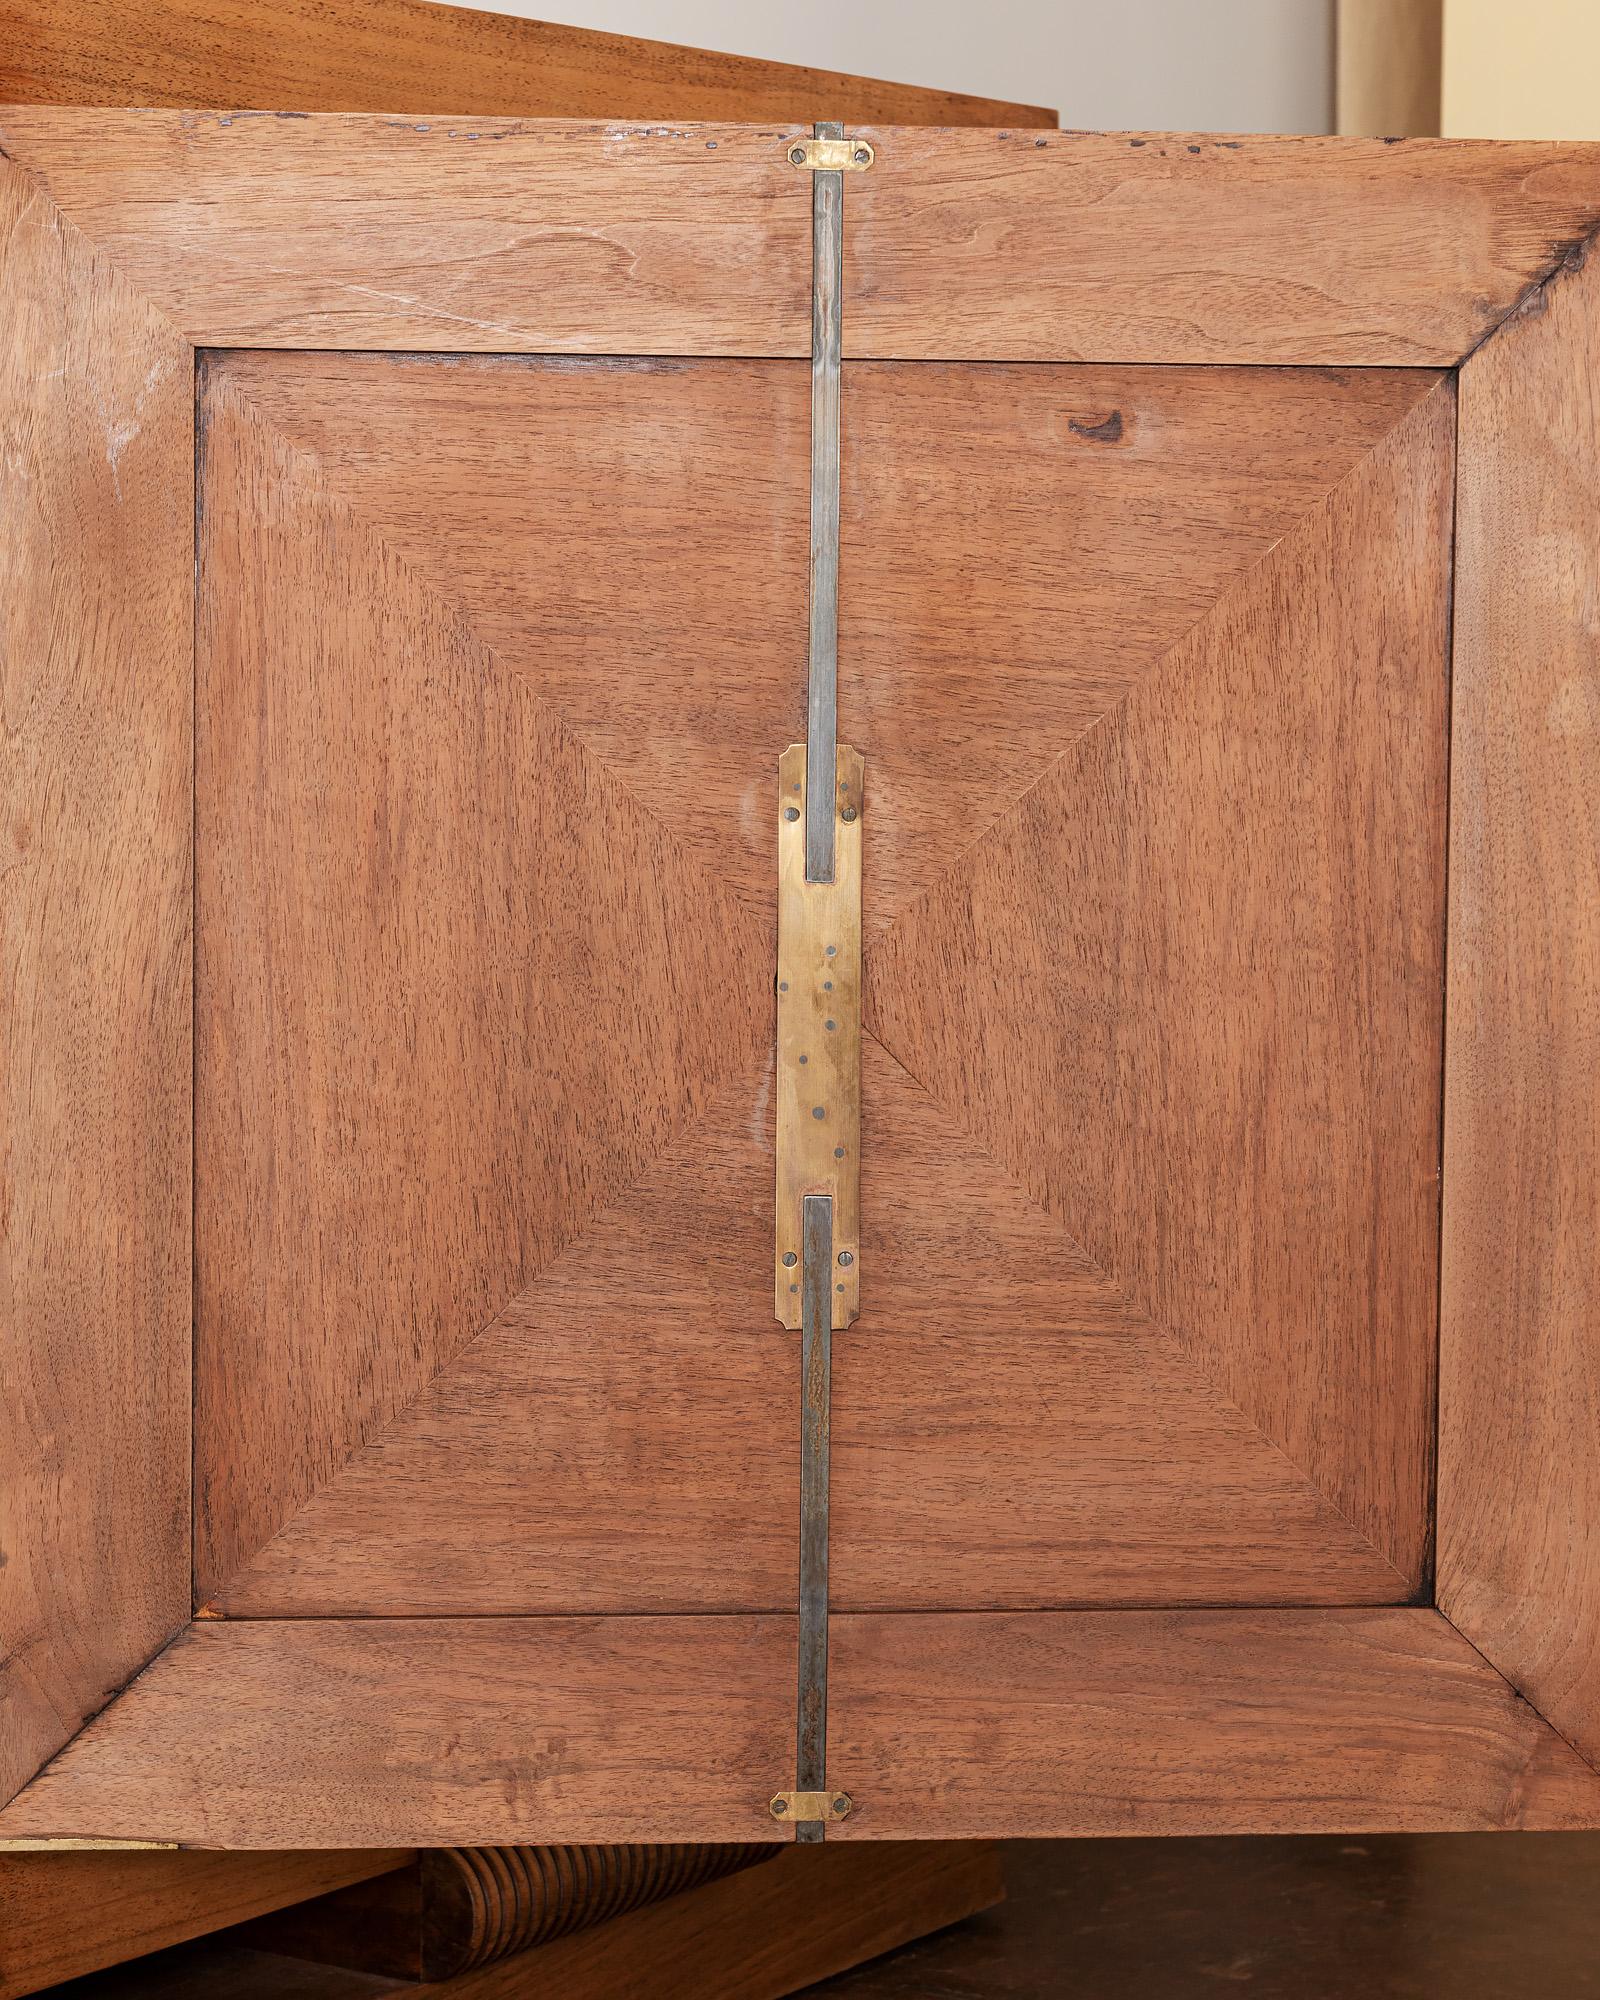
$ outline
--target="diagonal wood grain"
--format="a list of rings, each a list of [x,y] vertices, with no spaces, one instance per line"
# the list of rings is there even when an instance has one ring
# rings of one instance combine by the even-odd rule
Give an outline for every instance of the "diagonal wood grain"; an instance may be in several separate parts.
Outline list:
[[[0,1817],[0,1838],[107,1834],[221,1847],[479,1846],[572,1841],[759,1841],[773,1838],[767,1801],[793,1762],[793,1617],[202,1620],[192,1625]]]
[[[867,1024],[1132,1297],[1185,1344],[1219,1385],[1408,1579],[1421,1578],[1427,1545],[1437,1208],[1445,684],[1452,410],[1449,385],[1434,390],[1287,539],[903,919],[867,964]]]
[[[1490,341],[1462,372],[1452,798],[1451,906],[1440,1390],[1439,1601],[1443,1610],[1591,1761],[1600,1765],[1600,978],[1600,655],[1595,524],[1600,507],[1600,263],[1593,259],[1557,278],[1530,312]]]
[[[772,1324],[770,1292],[771,1194],[770,1058],[721,1092],[716,1101],[375,1438],[218,1594],[215,1610],[252,1617],[544,1612],[788,1610],[794,1600],[799,1467],[792,1446],[798,1391],[798,1344]]]
[[[191,763],[192,367],[187,344],[96,255],[27,176],[0,159],[0,1010],[0,1799],[6,1798],[176,1630],[187,1613],[189,1406],[189,779]]]
[[[863,1255],[872,1278],[855,1332],[834,1344],[831,1603],[836,1611],[1018,1608],[1087,1605],[1395,1602],[1409,1584],[1197,1368],[1191,1355],[1129,1299],[875,1041],[866,1043]]]
[[[311,462],[259,427],[225,392],[205,398],[198,747],[197,1382],[198,1590],[209,1596],[562,1247],[712,1097],[720,1079],[751,1066],[770,1027],[770,964],[760,932],[572,738],[521,678],[505,671],[372,531],[327,494]]]
[[[1543,1829],[1600,1827],[1600,1778],[1434,1610],[1399,1607],[1349,1610],[1150,1611],[835,1618],[830,1681],[829,1775],[857,1804],[829,1841],[997,1833],[1043,1836]]]
[[[1426,395],[1439,378],[1430,371],[852,364],[843,370],[840,709],[868,761],[868,941],[939,875],[1154,664]]]
[[[246,399],[262,421],[316,457],[321,476],[489,646],[504,669],[520,674],[705,870],[735,886],[766,927],[773,922],[772,764],[778,747],[805,731],[809,368],[798,362],[307,355],[238,351],[215,359],[212,378]]]
[[[1600,221],[1600,145],[1160,133],[928,132],[866,129],[879,157],[854,198],[843,323],[847,356],[1156,363],[1449,366],[1462,358]]]

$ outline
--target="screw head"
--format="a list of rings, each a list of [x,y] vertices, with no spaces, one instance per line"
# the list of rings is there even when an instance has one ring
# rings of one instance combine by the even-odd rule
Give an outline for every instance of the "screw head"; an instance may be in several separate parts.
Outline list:
[[[813,1107],[812,1115],[815,1120],[822,1120],[825,1118],[825,1108],[821,1106]]]
[[[791,1251],[783,1253],[782,1262],[785,1267],[793,1267],[797,1261],[797,1254]]]
[[[797,145],[790,150],[789,157],[792,163],[798,166],[805,163],[806,155],[804,147]]]
[[[852,1252],[847,1250],[839,1252],[838,1263],[843,1267],[848,1267],[852,1265],[854,1260]]]
[[[866,165],[872,157],[869,149],[863,146],[855,149],[853,157],[858,165]]]
[[[770,1811],[774,1817],[784,1817],[788,1810],[788,1803],[783,1797],[774,1797],[770,1803]]]
[[[855,807],[847,807],[842,810],[841,816],[842,820],[847,823],[853,823],[857,816]]]
[[[832,1809],[837,1816],[842,1817],[847,1816],[851,1809],[852,1803],[847,1795],[841,1793],[833,1795],[832,1804]]]
[[[791,822],[798,820],[799,816],[799,809],[791,805],[785,808],[784,813],[785,820]]]

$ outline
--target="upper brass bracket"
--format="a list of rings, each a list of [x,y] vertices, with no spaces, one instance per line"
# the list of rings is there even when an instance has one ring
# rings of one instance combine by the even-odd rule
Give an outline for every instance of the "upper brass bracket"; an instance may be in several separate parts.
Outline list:
[[[789,141],[786,155],[792,165],[818,171],[865,171],[874,164],[875,150],[870,142],[862,138],[811,137]]]

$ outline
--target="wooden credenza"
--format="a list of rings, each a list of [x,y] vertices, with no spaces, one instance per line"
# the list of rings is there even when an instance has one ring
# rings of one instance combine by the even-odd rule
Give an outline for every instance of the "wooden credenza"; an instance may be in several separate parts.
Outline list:
[[[17,1432],[5,1838],[333,1847],[771,1840],[806,1737],[807,1643],[826,1645],[826,1838],[1600,1825],[1595,854],[1599,274],[1568,248],[1600,225],[1600,148],[850,128],[840,183],[842,361],[813,330],[817,177],[804,124],[672,125],[41,108],[0,115],[7,516],[7,1418]],[[865,776],[834,814],[860,931],[787,933],[824,1002],[790,1034],[777,928],[785,747],[805,741],[818,655],[818,497],[837,491],[837,729]],[[786,1327],[773,1172],[820,1075],[811,1178],[860,1223],[831,1244],[831,1470],[818,1489],[813,1375]],[[817,395],[838,393],[837,474],[815,456]]]

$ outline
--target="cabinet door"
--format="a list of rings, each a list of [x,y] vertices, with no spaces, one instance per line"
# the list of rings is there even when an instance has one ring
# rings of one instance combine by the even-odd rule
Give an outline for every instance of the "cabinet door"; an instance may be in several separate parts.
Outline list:
[[[286,1847],[916,1837],[1600,1824],[1592,1675],[1569,1636],[1594,1624],[1584,1215],[1594,987],[1583,961],[1594,559],[1596,275],[1559,251],[1600,226],[1600,150],[887,130],[809,147],[795,130],[52,109],[0,113],[0,400],[10,501],[6,897],[5,1476],[19,1526],[0,1572],[0,1838]],[[775,1318],[775,1149],[792,1116],[848,1188],[860,985],[860,1231],[806,1252],[806,1343]],[[841,391],[837,796],[791,797],[832,576],[808,593],[808,508],[830,521],[834,385]],[[843,187],[843,363],[813,257],[813,167]],[[817,984],[776,1050],[779,851],[788,949]],[[793,863],[831,807],[847,868],[809,904]],[[1447,808],[1453,597],[1469,707]],[[832,1335],[832,1484],[821,1471]]]
[[[804,682],[806,368],[793,362],[476,359],[224,354],[209,357],[200,383],[196,1165],[198,1591],[203,1605],[248,1617],[784,1610],[793,1595],[796,1470],[788,1442],[798,1368],[769,1308],[772,840],[759,800],[775,717],[792,717]]]
[[[863,1313],[836,1361],[834,1595],[840,1609],[1400,1603],[1424,1583],[1432,1474],[1453,385],[1436,372],[862,364],[846,365],[841,648],[870,778]]]

